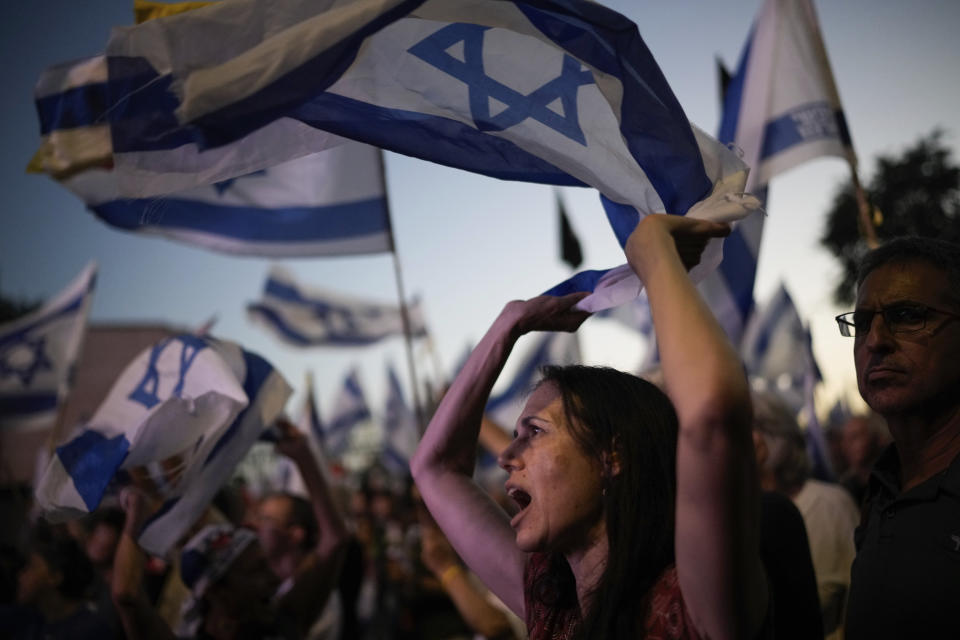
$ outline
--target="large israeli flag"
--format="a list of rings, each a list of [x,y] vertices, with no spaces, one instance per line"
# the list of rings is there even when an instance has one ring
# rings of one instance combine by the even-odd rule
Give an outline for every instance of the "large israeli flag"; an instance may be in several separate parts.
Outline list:
[[[86,514],[96,508],[106,493],[125,483],[133,483],[163,504],[147,523],[138,540],[145,550],[160,556],[167,552],[199,517],[247,451],[280,413],[291,391],[284,379],[266,360],[231,343],[187,334],[165,339],[142,353],[123,371],[92,418],[56,449],[36,489],[37,502],[51,520],[61,520]]]
[[[359,380],[358,370],[353,369],[347,375],[334,404],[333,414],[324,426],[323,440],[324,448],[333,458],[341,458],[350,448],[352,429],[363,422],[369,420],[372,416]]]
[[[297,282],[288,271],[280,267],[273,267],[270,272],[260,300],[247,306],[249,318],[268,329],[281,340],[295,347],[318,346],[352,346],[372,344],[387,337],[403,335],[403,323],[400,308],[396,305],[384,304],[314,287],[307,287]],[[407,306],[412,336],[425,336],[426,331],[419,305],[415,303]]]
[[[393,365],[387,365],[387,394],[384,418],[385,439],[381,459],[385,467],[393,473],[400,476],[409,474],[409,462],[416,449],[420,434],[416,415],[403,396],[403,391]]]
[[[90,262],[68,286],[37,310],[0,327],[0,429],[39,429],[52,427],[56,419],[58,407],[69,390],[73,368],[81,349],[96,276],[96,265]]]
[[[303,152],[302,144],[285,144],[282,131],[263,141],[249,157],[228,151],[270,128],[302,126],[355,139],[420,158],[504,179],[596,187],[603,195],[618,235],[623,237],[642,215],[654,211],[686,214],[697,202],[707,202],[697,213],[707,218],[719,206],[732,220],[745,214],[752,201],[741,198],[747,169],[735,154],[690,125],[632,22],[599,4],[566,0],[358,0],[343,2],[238,0],[115,32],[108,48],[112,71],[126,66],[129,91],[116,99],[125,114],[112,127],[116,165],[125,191],[138,196],[161,193],[186,180],[219,180],[282,161]],[[639,284],[628,269],[615,274],[615,295],[600,302],[608,307],[638,293]],[[215,48],[200,45],[211,40],[222,44]],[[236,167],[219,156],[238,158]]]
[[[124,230],[155,234],[222,252],[279,257],[356,254],[383,252],[392,249],[381,150],[349,140],[332,148],[217,182],[153,197],[128,198],[119,194],[117,173],[113,169],[111,122],[115,112],[109,98],[118,90],[111,81],[106,57],[99,56],[53,67],[42,73],[35,91],[42,136],[41,147],[31,164],[31,170],[49,173],[80,198],[95,215],[108,224]]]
[[[778,174],[816,157],[831,155],[843,157],[854,164],[856,159],[816,16],[811,0],[765,0],[742,51],[737,70],[726,90],[718,139],[739,149],[751,170],[746,189],[765,200],[768,181]],[[700,288],[735,345],[739,341],[754,303],[753,292],[764,219],[762,215],[753,215],[738,225],[724,243],[724,258],[717,270],[706,277]]]

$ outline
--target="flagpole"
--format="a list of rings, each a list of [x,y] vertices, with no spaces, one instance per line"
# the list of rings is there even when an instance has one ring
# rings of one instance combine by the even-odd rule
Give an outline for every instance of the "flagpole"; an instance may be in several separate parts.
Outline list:
[[[398,297],[405,343],[405,347],[412,390],[412,396],[419,431],[422,435],[426,428],[420,396],[419,385],[414,359],[412,330],[403,282],[401,268],[392,223],[392,215],[389,204],[389,198],[385,196],[384,201],[387,212],[387,225],[392,256]],[[379,155],[381,176],[386,194],[386,181],[384,157],[382,150]]]
[[[864,236],[868,247],[871,249],[877,248],[879,243],[871,217],[871,209],[865,192],[859,180],[855,165],[851,161],[850,165],[851,175],[858,207],[860,226],[862,235]]]

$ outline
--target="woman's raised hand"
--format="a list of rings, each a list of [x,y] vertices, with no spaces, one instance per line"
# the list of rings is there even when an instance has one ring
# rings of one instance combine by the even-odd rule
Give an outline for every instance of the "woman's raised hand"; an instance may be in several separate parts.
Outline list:
[[[656,257],[658,251],[673,246],[687,271],[699,264],[702,253],[711,239],[729,235],[732,229],[728,223],[722,223],[676,215],[660,214],[651,214],[644,218],[629,237],[625,249],[628,261],[636,272],[643,278],[643,272]]]
[[[515,300],[507,303],[500,317],[508,320],[520,335],[533,331],[559,331],[574,332],[591,313],[576,309],[576,304],[587,296],[590,292],[579,292],[561,296],[542,295],[526,300]]]

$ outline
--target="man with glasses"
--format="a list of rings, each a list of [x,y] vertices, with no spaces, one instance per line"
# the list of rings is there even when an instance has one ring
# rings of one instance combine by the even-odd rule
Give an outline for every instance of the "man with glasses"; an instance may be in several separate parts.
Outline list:
[[[894,441],[874,465],[862,510],[862,519],[855,535],[857,554],[852,570],[846,637],[850,640],[865,638],[960,638],[960,246],[940,240],[900,237],[869,253],[861,263],[855,311],[836,317],[842,334],[854,338],[854,356],[859,390],[866,403],[886,420]]]

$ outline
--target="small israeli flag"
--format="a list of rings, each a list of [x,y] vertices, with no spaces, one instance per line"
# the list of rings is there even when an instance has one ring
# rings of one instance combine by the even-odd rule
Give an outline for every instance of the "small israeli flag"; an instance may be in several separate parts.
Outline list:
[[[163,504],[141,532],[139,542],[148,552],[163,556],[195,522],[247,451],[280,413],[291,391],[285,380],[266,360],[231,343],[189,334],[165,339],[143,352],[123,371],[92,418],[56,449],[36,489],[37,502],[50,520],[63,520],[93,511],[107,492],[127,482],[137,486]]]
[[[71,374],[81,348],[96,277],[96,265],[90,262],[72,283],[37,310],[13,321],[0,326],[0,429],[39,429],[53,426],[59,405],[69,391]]]

